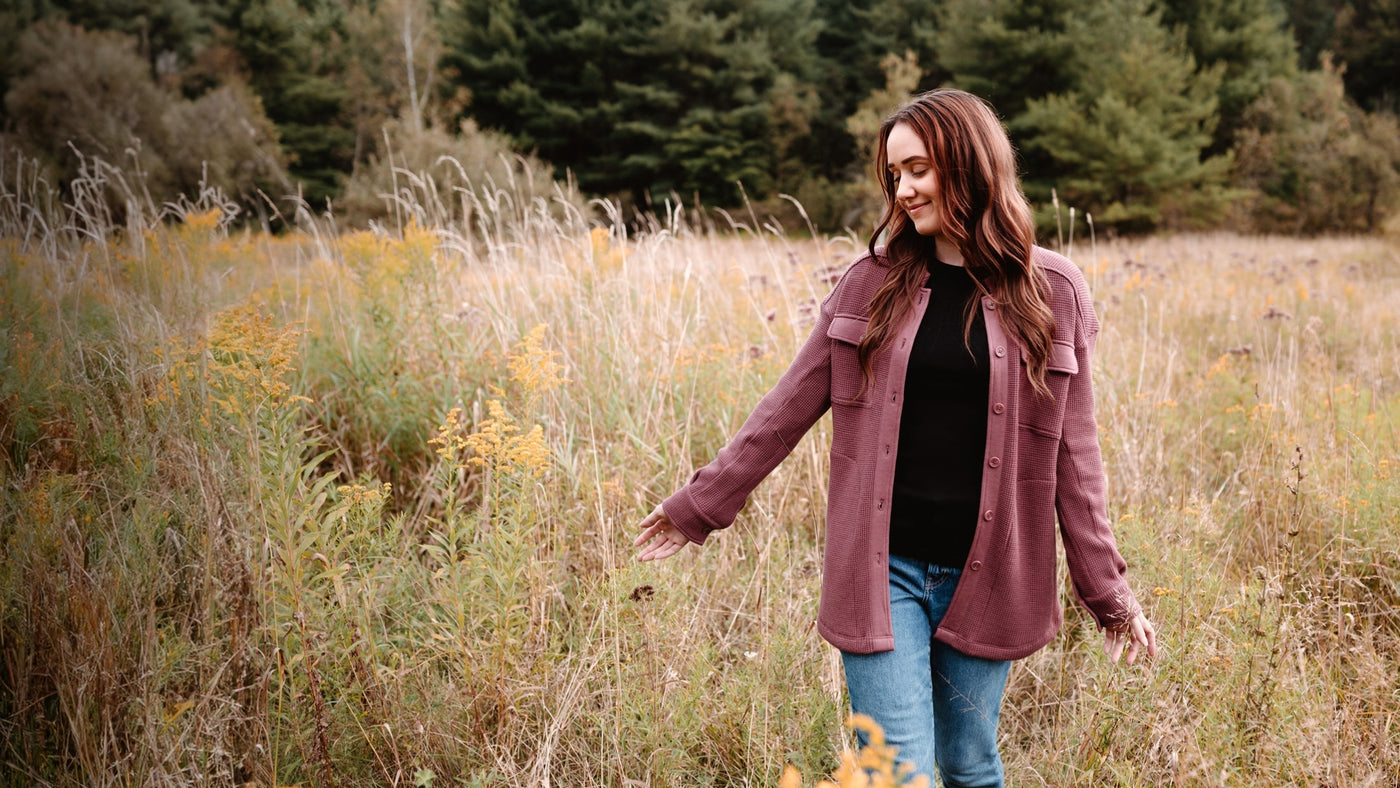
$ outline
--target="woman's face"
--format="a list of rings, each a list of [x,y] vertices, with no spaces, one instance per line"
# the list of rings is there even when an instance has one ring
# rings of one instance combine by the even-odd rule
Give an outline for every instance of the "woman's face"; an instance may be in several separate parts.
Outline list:
[[[917,232],[926,236],[938,235],[942,228],[942,219],[937,200],[938,188],[937,177],[926,145],[910,125],[898,122],[891,130],[886,141],[888,168],[895,181],[896,202],[908,215]]]

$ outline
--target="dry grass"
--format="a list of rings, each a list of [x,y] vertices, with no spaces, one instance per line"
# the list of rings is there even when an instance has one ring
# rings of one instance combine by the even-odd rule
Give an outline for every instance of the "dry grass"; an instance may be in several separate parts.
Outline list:
[[[0,754],[9,785],[370,784],[617,786],[776,785],[787,763],[812,776],[832,772],[843,738],[839,660],[814,632],[828,431],[823,423],[754,495],[734,529],[659,566],[631,561],[633,523],[723,445],[805,336],[817,302],[860,244],[848,238],[794,239],[736,216],[717,232],[676,211],[635,236],[603,205],[601,224],[578,215],[573,198],[517,203],[506,191],[473,195],[470,225],[401,200],[402,228],[340,237],[305,218],[302,231],[274,237],[224,229],[212,194],[164,226],[136,206],[122,228],[9,173],[1,194],[0,427],[4,561],[0,565]],[[1087,618],[1072,610],[1057,641],[1015,667],[1002,719],[1007,770],[1014,785],[1395,785],[1400,779],[1400,607],[1396,514],[1400,254],[1383,240],[1291,240],[1206,236],[1102,244],[1081,255],[1105,324],[1094,374],[1119,540],[1166,648],[1152,669],[1115,670],[1099,652]]]

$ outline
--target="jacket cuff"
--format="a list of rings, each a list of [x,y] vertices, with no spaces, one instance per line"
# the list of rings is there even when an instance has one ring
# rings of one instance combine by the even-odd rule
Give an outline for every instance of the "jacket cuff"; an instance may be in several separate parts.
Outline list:
[[[690,541],[698,545],[703,545],[711,532],[720,528],[710,522],[696,505],[687,485],[663,501],[661,505],[666,516],[675,527]]]
[[[1102,597],[1091,600],[1082,600],[1101,629],[1122,629],[1143,610],[1132,592],[1125,583]]]

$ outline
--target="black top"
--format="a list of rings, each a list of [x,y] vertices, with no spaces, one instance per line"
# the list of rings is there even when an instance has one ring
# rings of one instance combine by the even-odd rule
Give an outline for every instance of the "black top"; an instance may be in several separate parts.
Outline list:
[[[968,306],[976,297],[976,285],[963,267],[934,262],[930,264],[930,300],[910,353],[900,425],[890,524],[890,553],[953,568],[964,566],[977,526],[986,432],[989,379],[989,356],[985,323],[980,308],[974,308],[970,335],[963,341]]]

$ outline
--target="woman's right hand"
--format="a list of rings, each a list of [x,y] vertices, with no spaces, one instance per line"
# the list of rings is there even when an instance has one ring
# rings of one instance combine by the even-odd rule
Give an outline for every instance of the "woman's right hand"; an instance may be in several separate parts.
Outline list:
[[[683,533],[673,525],[663,510],[660,504],[639,524],[643,531],[634,541],[634,546],[642,547],[636,558],[641,561],[667,558],[681,550],[689,541]]]

